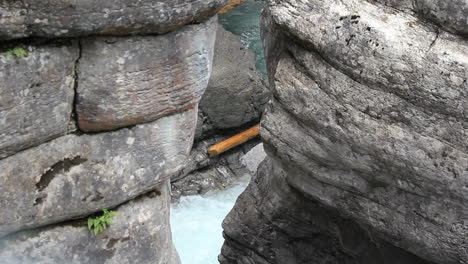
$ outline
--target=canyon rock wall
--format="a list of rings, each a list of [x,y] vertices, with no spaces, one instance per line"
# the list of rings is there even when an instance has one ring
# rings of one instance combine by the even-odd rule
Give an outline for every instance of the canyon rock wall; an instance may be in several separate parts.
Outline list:
[[[245,48],[239,37],[226,30],[219,24],[216,39],[213,63],[213,71],[207,88],[200,102],[194,147],[191,152],[190,157],[179,174],[172,178],[173,195],[174,201],[182,195],[202,194],[211,189],[223,189],[236,181],[241,177],[251,172],[240,160],[246,153],[260,141],[258,138],[214,158],[208,157],[206,150],[211,146],[233,135],[258,123],[260,119],[270,95],[263,75],[255,68],[255,56],[252,51]]]
[[[90,1],[0,1],[0,173],[0,258],[2,263],[179,263],[178,255],[172,244],[169,221],[169,179],[182,171],[191,150],[196,129],[198,104],[208,83],[211,72],[217,23],[216,12],[228,1],[140,1],[137,5],[131,1]],[[109,228],[95,236],[88,230],[86,218],[98,215],[106,207],[115,210],[117,214]]]
[[[468,54],[466,1],[366,1],[362,0],[324,1],[269,0],[263,15],[262,26],[272,97],[262,121],[262,137],[269,156],[224,222],[225,242],[219,258],[222,264],[273,263],[427,263],[468,264],[468,147],[466,137],[468,130]]]

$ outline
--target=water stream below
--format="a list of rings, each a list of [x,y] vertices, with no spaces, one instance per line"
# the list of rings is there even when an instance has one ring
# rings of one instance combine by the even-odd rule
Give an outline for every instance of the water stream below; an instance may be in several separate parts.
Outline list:
[[[174,243],[180,256],[182,264],[218,264],[217,257],[220,253],[221,248],[224,240],[222,236],[222,222],[225,217],[233,207],[236,199],[243,191],[246,188],[248,179],[233,187],[220,191],[215,191],[209,192],[204,195],[188,196],[181,198],[179,203],[172,207],[171,216],[171,224]]]
[[[219,254],[224,240],[222,236],[222,222],[225,217],[233,207],[237,198],[243,191],[247,185],[249,177],[245,177],[236,185],[221,191],[212,191],[200,196],[199,195],[182,197],[178,204],[173,205],[171,210],[171,224],[174,243],[180,255],[182,264],[215,264],[219,263],[217,257]],[[248,0],[229,12],[219,16],[219,23],[227,30],[241,37],[242,42],[245,47],[253,51],[256,57],[256,65],[258,70],[266,75],[266,69],[263,52],[263,47],[259,30],[259,19],[264,3],[253,0]]]

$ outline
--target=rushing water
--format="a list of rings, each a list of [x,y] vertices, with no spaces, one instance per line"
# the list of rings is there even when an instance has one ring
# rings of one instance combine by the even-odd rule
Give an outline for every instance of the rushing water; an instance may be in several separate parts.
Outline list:
[[[237,35],[241,35],[241,40],[245,47],[253,51],[256,56],[256,66],[259,71],[266,75],[266,67],[264,58],[263,47],[260,35],[259,24],[260,13],[264,6],[264,3],[260,1],[248,0],[227,13],[219,15],[219,23],[222,24],[225,29]]]
[[[173,206],[171,210],[171,224],[174,243],[177,250],[181,258],[182,264],[218,264],[217,257],[219,254],[224,240],[222,236],[222,221],[234,205],[236,199],[245,188],[248,180],[244,180],[243,182],[226,190],[209,192],[202,196],[190,196],[182,197],[179,203]]]

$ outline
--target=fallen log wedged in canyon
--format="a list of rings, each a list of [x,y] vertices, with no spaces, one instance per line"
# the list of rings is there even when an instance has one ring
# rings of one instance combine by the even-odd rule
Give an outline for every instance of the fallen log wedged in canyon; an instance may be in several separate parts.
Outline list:
[[[212,146],[207,150],[208,154],[212,157],[218,156],[218,155],[244,143],[255,137],[259,135],[259,125],[257,125],[247,130],[235,135]]]

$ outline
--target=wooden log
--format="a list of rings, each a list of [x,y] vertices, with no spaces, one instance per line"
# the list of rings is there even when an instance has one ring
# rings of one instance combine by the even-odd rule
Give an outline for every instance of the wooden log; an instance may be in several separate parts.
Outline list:
[[[230,10],[234,8],[236,6],[246,1],[247,0],[232,0],[218,12],[218,14],[222,14],[226,13]]]
[[[259,135],[260,131],[259,132],[260,126],[259,124],[243,132],[229,138],[215,145],[211,146],[208,150],[208,154],[210,157],[214,157],[235,147],[242,144]]]

